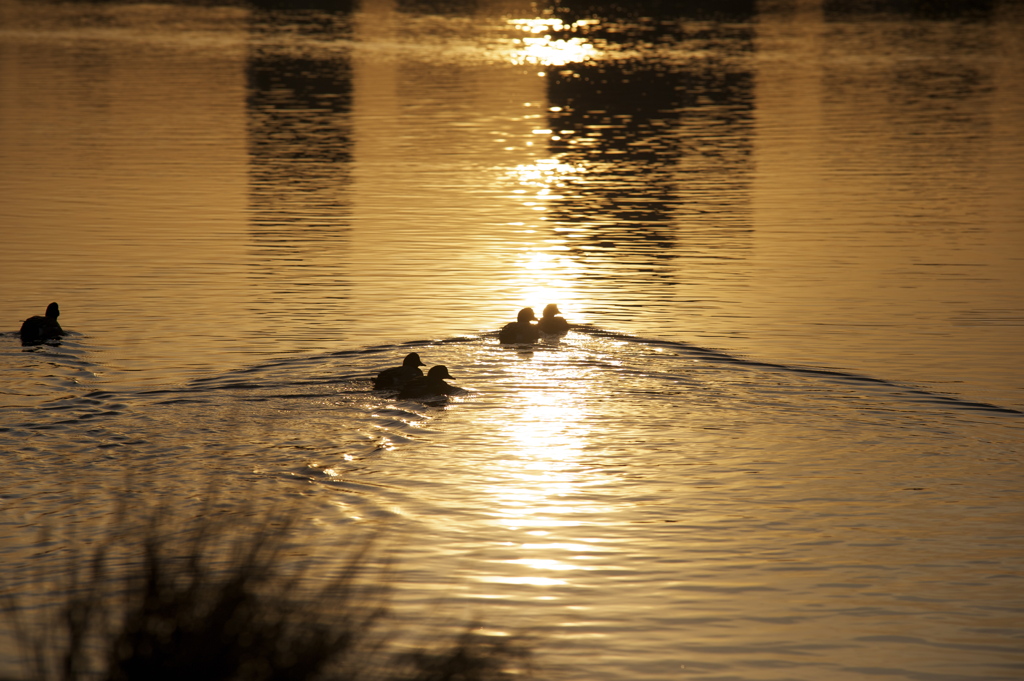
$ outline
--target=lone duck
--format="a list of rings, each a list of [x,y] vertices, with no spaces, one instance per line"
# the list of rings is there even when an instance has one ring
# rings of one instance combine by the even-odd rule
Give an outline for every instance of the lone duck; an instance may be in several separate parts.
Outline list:
[[[557,304],[552,303],[547,305],[544,309],[542,316],[538,324],[538,328],[542,333],[552,335],[564,335],[569,331],[570,325],[560,314]]]
[[[378,390],[385,389],[399,389],[414,380],[423,378],[423,372],[419,367],[425,365],[415,351],[405,357],[402,366],[389,368],[381,371],[374,380],[374,389]]]
[[[56,302],[51,302],[46,309],[45,316],[32,316],[24,321],[20,329],[21,341],[23,345],[39,344],[49,340],[59,338],[66,334],[57,321],[60,314],[59,307]]]
[[[455,380],[449,373],[447,367],[443,365],[436,365],[429,370],[426,377],[418,378],[405,385],[399,393],[398,398],[401,399],[431,397],[456,394],[461,390],[446,383],[443,379],[447,378]]]
[[[499,333],[499,342],[503,344],[534,343],[541,337],[537,325],[530,323],[537,320],[533,310],[530,306],[519,311],[517,321],[506,324]]]

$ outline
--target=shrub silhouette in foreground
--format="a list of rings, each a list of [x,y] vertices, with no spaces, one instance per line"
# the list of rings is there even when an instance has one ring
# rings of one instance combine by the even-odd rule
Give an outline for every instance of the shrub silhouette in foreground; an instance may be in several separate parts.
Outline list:
[[[389,589],[381,568],[368,567],[371,542],[364,542],[326,580],[314,574],[315,559],[296,560],[297,547],[288,543],[293,521],[265,522],[247,531],[222,520],[197,519],[174,528],[161,513],[137,529],[121,532],[68,566],[66,599],[57,606],[56,622],[28,622],[16,594],[7,591],[6,610],[16,628],[31,681],[98,679],[106,681],[360,681],[493,681],[529,676],[529,653],[513,639],[481,636],[470,625],[457,638],[398,653],[385,604]]]

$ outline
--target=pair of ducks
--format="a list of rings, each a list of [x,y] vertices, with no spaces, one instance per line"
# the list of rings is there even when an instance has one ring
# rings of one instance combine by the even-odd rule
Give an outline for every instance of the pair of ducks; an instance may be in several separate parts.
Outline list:
[[[537,342],[542,335],[564,335],[569,331],[570,325],[560,314],[557,304],[548,304],[544,309],[542,318],[538,321],[531,307],[524,308],[518,313],[517,321],[505,325],[499,333],[499,342],[503,344],[531,344]]]
[[[61,338],[65,333],[57,321],[60,314],[58,303],[52,302],[47,307],[44,316],[35,315],[27,319],[22,323],[19,334],[23,345],[35,345]]]
[[[420,367],[425,365],[417,353],[413,351],[405,357],[402,366],[382,370],[374,380],[374,390],[398,390],[398,399],[418,398],[454,394],[461,390],[444,382],[445,378],[456,380],[450,374],[446,366],[438,365],[431,368],[425,377]]]

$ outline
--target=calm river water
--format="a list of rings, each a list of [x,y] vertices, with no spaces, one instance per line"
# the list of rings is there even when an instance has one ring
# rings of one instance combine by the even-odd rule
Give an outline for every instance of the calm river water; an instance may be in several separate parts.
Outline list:
[[[295,497],[307,505],[310,543],[329,546],[357,528],[385,529],[396,562],[395,609],[411,622],[436,606],[500,632],[531,631],[545,680],[820,679],[1008,680],[1024,678],[1024,366],[1024,5],[1018,2],[902,4],[900,13],[879,13],[877,3],[736,2],[716,14],[647,2],[628,12],[598,3],[366,1],[341,10],[275,10],[244,5],[0,1],[0,562],[29,570],[40,560],[39,528],[73,528],[77,539],[102,533],[112,503],[126,495],[191,503],[216,481],[222,501],[270,506]],[[369,378],[413,351],[449,369],[466,392],[437,407],[372,392]],[[531,350],[498,346],[494,332],[524,306],[552,302],[579,327]],[[21,348],[18,325],[57,300],[68,336],[58,344]],[[0,674],[17,674],[13,648],[3,645]]]

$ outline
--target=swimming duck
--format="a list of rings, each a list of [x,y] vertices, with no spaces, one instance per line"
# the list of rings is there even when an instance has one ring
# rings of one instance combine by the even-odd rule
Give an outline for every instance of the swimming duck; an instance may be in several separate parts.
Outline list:
[[[547,305],[544,309],[542,316],[538,324],[539,329],[543,334],[559,335],[563,335],[567,333],[570,327],[569,323],[561,315],[556,303]]]
[[[25,320],[20,329],[20,336],[23,345],[38,344],[49,340],[59,338],[66,334],[57,321],[60,314],[59,307],[56,302],[51,302],[46,309],[45,316],[33,316]]]
[[[415,379],[403,387],[399,393],[398,398],[402,399],[428,397],[457,394],[461,389],[446,383],[443,379],[447,378],[455,380],[449,373],[447,367],[443,365],[436,365],[429,370],[426,377]]]
[[[389,389],[399,389],[414,380],[423,378],[423,372],[419,367],[425,365],[415,351],[405,357],[402,366],[389,368],[381,371],[374,380],[374,390]]]
[[[537,320],[534,312],[531,307],[521,309],[517,317],[517,321],[506,324],[499,333],[499,342],[503,344],[532,343],[536,342],[540,337],[540,333],[537,326],[530,323]]]

